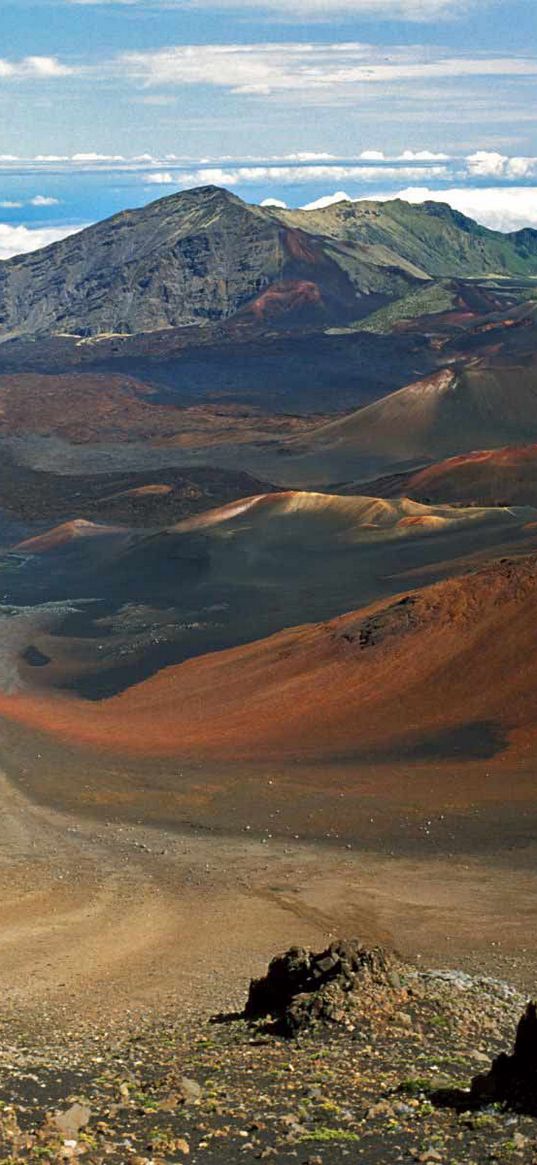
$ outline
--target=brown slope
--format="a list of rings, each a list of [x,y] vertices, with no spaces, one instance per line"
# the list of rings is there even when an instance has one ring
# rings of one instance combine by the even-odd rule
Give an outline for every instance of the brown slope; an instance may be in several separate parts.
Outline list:
[[[153,547],[160,538],[167,549],[171,540],[201,533],[216,552],[225,543],[226,548],[246,549],[250,558],[261,552],[266,564],[268,552],[284,556],[280,563],[283,570],[293,549],[315,553],[335,553],[339,548],[416,536],[420,538],[428,533],[450,535],[469,528],[496,527],[522,531],[537,518],[537,511],[532,507],[463,507],[446,505],[428,506],[407,497],[388,499],[369,496],[343,496],[301,491],[281,491],[244,497],[181,519],[172,525],[146,532],[140,530],[135,539],[137,547],[148,543]],[[77,517],[43,531],[18,543],[13,550],[37,554],[54,552],[75,543],[114,537],[121,549],[129,535],[136,533],[125,526],[102,524]],[[167,494],[168,486],[157,485],[126,492],[146,496]],[[240,579],[242,565],[237,572]]]
[[[77,444],[117,444],[147,442],[163,447],[194,449],[232,442],[236,444],[291,436],[317,424],[324,414],[307,419],[290,414],[265,416],[262,410],[239,403],[227,402],[214,404],[209,402],[182,408],[180,400],[162,403],[154,387],[131,376],[102,373],[74,372],[47,374],[33,373],[0,376],[0,437],[19,438],[28,435],[59,438]]]
[[[44,532],[30,537],[20,542],[14,548],[15,552],[39,555],[62,550],[77,542],[92,539],[107,539],[112,538],[117,542],[122,543],[130,532],[125,528],[117,526],[100,525],[84,519],[73,519]]]
[[[405,483],[405,489],[409,495],[423,502],[439,502],[469,505],[535,505],[537,501],[537,445],[507,447],[497,450],[480,450],[454,457],[427,467],[410,476]]]
[[[537,444],[517,446],[510,446],[500,449],[482,449],[459,455],[428,465],[417,471],[390,475],[367,482],[347,484],[341,491],[343,495],[369,495],[381,498],[397,498],[403,494],[424,504],[437,504],[471,506],[534,506],[537,502]]]
[[[307,484],[311,486],[356,480],[383,473],[391,473],[485,446],[491,448],[533,442],[537,436],[537,358],[534,351],[531,356],[511,362],[498,361],[493,358],[468,359],[463,366],[446,367],[354,413],[313,430],[302,439],[288,441],[281,447],[279,459],[269,452],[266,457],[266,471],[283,484]]]
[[[385,601],[325,623],[295,628],[243,647],[199,658],[167,669],[143,683],[95,706],[80,700],[21,695],[0,697],[0,711],[6,716],[74,743],[135,755],[177,755],[188,758],[396,758],[402,754],[443,758],[446,741],[456,745],[463,760],[468,737],[482,741],[483,755],[532,740],[537,729],[537,556],[493,564],[481,571]]]
[[[172,408],[156,407],[152,402],[153,389],[130,376],[72,372],[63,374],[20,373],[16,375],[0,376],[0,436],[20,437],[26,434],[52,435],[76,442],[124,441],[170,435],[178,431],[178,412]]]
[[[227,543],[247,541],[250,555],[257,549],[279,546],[283,550],[289,541],[296,547],[327,553],[334,552],[338,545],[374,542],[417,534],[455,532],[471,525],[524,525],[534,518],[533,509],[524,507],[516,513],[501,507],[480,508],[476,507],[427,506],[405,497],[390,499],[361,496],[350,497],[305,491],[283,491],[242,498],[177,523],[168,533],[181,534],[202,530],[220,544],[223,534]]]

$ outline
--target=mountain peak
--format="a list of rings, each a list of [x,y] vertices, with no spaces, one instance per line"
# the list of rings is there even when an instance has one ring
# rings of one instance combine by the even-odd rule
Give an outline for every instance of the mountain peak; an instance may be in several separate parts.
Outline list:
[[[198,202],[215,201],[228,205],[239,204],[244,206],[249,205],[238,196],[224,187],[212,184],[197,187],[193,187],[167,195],[156,201],[162,203],[164,203],[172,200],[185,202],[194,200]],[[154,207],[155,203],[150,204]]]
[[[412,205],[401,201],[338,204],[318,211],[269,210],[249,204],[225,188],[211,184],[169,194],[141,208],[128,210],[43,249],[0,264],[0,339],[57,332],[86,336],[146,332],[224,321],[251,308],[258,323],[281,316],[283,327],[322,326],[352,322],[404,295],[429,278],[467,277],[500,272],[513,275],[537,273],[537,249],[529,237],[504,236],[481,227],[443,204]]]

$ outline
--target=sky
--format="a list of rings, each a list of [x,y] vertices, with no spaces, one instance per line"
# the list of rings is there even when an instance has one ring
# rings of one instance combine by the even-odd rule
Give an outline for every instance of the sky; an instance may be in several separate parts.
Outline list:
[[[508,230],[537,224],[537,0],[0,0],[0,258],[36,248],[94,221],[188,187],[217,183],[254,203],[272,200],[303,207],[338,194],[355,199],[402,196],[412,201],[439,198],[495,229]]]

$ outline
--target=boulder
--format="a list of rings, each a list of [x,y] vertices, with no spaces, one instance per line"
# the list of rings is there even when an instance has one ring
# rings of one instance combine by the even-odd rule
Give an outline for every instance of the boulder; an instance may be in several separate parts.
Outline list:
[[[380,948],[367,949],[355,940],[334,942],[322,952],[314,953],[304,948],[294,947],[271,961],[266,975],[251,982],[244,1017],[252,1020],[271,1017],[279,1031],[287,1035],[293,1035],[317,1022],[344,1022],[346,1015],[345,1000],[361,981],[378,981],[389,987],[389,978],[392,971],[389,959]]]

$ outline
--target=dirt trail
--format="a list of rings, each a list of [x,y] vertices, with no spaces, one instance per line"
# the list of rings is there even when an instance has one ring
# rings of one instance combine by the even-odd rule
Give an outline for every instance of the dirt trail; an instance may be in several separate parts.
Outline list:
[[[259,973],[271,954],[294,942],[317,944],[329,935],[354,934],[369,942],[382,942],[430,962],[480,968],[532,985],[532,954],[537,944],[537,873],[496,868],[492,862],[404,859],[332,849],[304,843],[284,843],[190,835],[138,825],[98,822],[33,804],[4,777],[0,775],[0,893],[3,911],[0,932],[0,991],[4,1014],[54,1016],[55,1024],[82,1026],[98,1019],[106,1023],[141,1013],[208,1013],[241,1005],[249,976]]]

